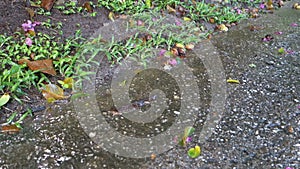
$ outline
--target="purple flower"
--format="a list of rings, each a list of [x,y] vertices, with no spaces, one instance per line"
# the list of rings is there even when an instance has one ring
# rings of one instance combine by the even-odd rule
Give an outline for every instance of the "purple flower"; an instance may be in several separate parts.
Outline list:
[[[159,56],[163,56],[166,52],[166,50],[165,49],[161,49],[159,53]]]
[[[242,10],[240,9],[236,9],[237,13],[240,14],[242,13]]]
[[[287,167],[284,169],[293,169],[295,168]]]
[[[294,54],[294,51],[292,50],[287,50],[287,52],[286,50],[287,54]]]
[[[144,23],[142,22],[144,21],[138,20],[137,22],[137,26],[143,26]]]
[[[280,35],[284,33],[280,31],[279,31],[274,33],[277,35]]]
[[[297,23],[293,23],[289,26],[296,27],[299,25]]]
[[[268,34],[269,35],[266,35],[263,39],[262,37],[262,41],[267,42],[272,40],[274,38],[272,36]]]
[[[259,7],[260,9],[264,9],[265,8],[265,4],[263,3],[261,3]]]
[[[175,19],[175,22],[176,26],[181,26],[182,24],[179,20]]]
[[[27,23],[23,23],[22,25],[22,29],[23,28],[25,32],[30,31],[34,31],[34,27],[41,24],[41,22],[36,22],[36,21],[32,23],[30,20],[27,20]]]
[[[298,105],[298,109],[300,109],[300,105]]]
[[[152,18],[153,23],[154,22],[158,20],[157,18]]]
[[[32,46],[32,41],[28,36],[25,40],[26,45],[31,46]]]
[[[170,59],[168,63],[173,66],[177,65],[177,60],[175,59],[171,59],[171,61]]]
[[[189,142],[193,140],[192,139],[191,137],[187,137],[185,141],[186,141],[187,144]]]

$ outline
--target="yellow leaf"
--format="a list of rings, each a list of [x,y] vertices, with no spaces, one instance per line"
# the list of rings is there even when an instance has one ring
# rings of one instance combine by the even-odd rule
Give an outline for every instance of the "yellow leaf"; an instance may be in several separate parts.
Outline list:
[[[194,45],[192,44],[186,44],[185,47],[187,50],[193,50],[194,49]]]
[[[109,19],[113,21],[114,21],[114,18],[115,16],[113,12],[110,12],[108,16]]]
[[[239,80],[229,79],[226,81],[229,83],[235,83],[239,84],[240,83]]]
[[[187,17],[183,17],[183,20],[186,21],[191,21],[191,19]]]
[[[59,80],[58,79],[58,83],[62,85],[63,88],[72,88],[73,84],[73,82],[74,82],[72,78],[68,77],[69,78],[65,78],[63,81]]]
[[[178,48],[182,48],[182,49],[186,47],[184,45],[180,43],[177,43],[174,45]]]
[[[227,28],[224,24],[220,24],[222,25],[219,25],[219,29],[222,31],[227,32],[228,30],[228,26]]]
[[[176,10],[168,5],[167,6],[167,11],[170,13],[175,13],[176,11]]]
[[[42,94],[48,102],[52,102],[56,100],[65,99],[66,99],[70,96],[64,96],[64,92],[63,89],[58,86],[54,84],[48,84],[46,85],[45,85],[43,89],[40,90],[42,90]]]
[[[200,155],[201,151],[200,146],[196,145],[194,148],[190,148],[188,151],[188,155],[192,158],[196,158]]]
[[[293,6],[293,8],[298,9],[300,9],[300,5],[297,3],[296,2]]]
[[[5,93],[5,94],[1,96],[0,101],[0,107],[4,105],[9,101],[10,97],[11,96],[7,93]]]

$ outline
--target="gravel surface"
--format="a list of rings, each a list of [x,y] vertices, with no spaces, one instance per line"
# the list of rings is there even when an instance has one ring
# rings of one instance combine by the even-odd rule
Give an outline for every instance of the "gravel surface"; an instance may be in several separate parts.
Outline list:
[[[289,8],[285,8],[259,19],[243,23],[230,32],[216,36],[212,41],[217,48],[223,61],[224,66],[227,78],[238,79],[241,84],[228,84],[228,95],[227,99],[226,110],[213,135],[204,144],[203,142],[197,143],[197,135],[191,145],[200,144],[202,149],[202,153],[198,158],[194,159],[186,158],[186,149],[174,149],[167,153],[148,163],[151,168],[190,168],[285,168],[289,166],[295,168],[300,168],[300,126],[299,92],[300,64],[299,27],[294,27],[290,24],[299,22],[300,11],[294,11]],[[278,50],[281,46],[290,51],[290,54],[282,55],[278,54]],[[262,38],[269,33],[274,39],[269,42],[262,42]],[[250,31],[251,24],[264,28],[258,31]],[[279,30],[283,34],[277,35]]]

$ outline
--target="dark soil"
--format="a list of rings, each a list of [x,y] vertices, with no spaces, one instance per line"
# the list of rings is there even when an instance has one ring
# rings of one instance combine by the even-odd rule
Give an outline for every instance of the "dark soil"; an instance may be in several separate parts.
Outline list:
[[[63,34],[61,38],[63,40],[67,38],[74,37],[76,31],[80,29],[82,37],[87,38],[93,34],[95,30],[96,30],[103,26],[103,23],[107,23],[112,22],[107,18],[108,12],[105,8],[97,8],[93,10],[99,13],[97,17],[86,17],[81,14],[64,15],[58,10],[53,8],[51,11],[51,16],[35,15],[34,20],[41,22],[46,21],[50,19],[54,22],[61,22],[63,26],[62,27]],[[29,14],[26,9],[26,2],[22,0],[11,1],[9,0],[0,1],[0,34],[13,35],[16,31],[20,31],[22,27],[20,26],[28,20],[30,20]],[[19,98],[24,102],[21,104],[14,100],[5,106],[10,110],[4,110],[5,113],[0,115],[0,122],[5,122],[10,115],[13,111],[24,112],[29,108],[33,109],[33,113],[38,110],[43,110],[39,108],[46,106],[45,100],[42,95],[40,91],[32,87],[33,88],[23,89],[26,95]],[[52,29],[48,29],[39,25],[36,29],[37,32],[42,32],[54,36],[59,36],[57,30]],[[54,81],[58,77],[48,77]],[[36,9],[35,7],[31,7],[32,9]],[[18,115],[21,116],[22,112]],[[79,22],[80,26],[77,25]]]

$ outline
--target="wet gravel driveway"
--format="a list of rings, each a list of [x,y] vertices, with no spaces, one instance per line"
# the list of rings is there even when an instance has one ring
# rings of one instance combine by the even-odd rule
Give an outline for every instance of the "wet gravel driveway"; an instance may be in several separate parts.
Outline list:
[[[0,142],[0,168],[242,168],[285,168],[289,166],[296,169],[300,167],[300,55],[300,22],[299,18],[300,12],[286,7],[272,14],[263,17],[254,21],[249,21],[242,23],[227,33],[219,34],[213,38],[212,42],[220,54],[227,78],[238,79],[241,84],[228,84],[227,93],[226,108],[223,116],[211,137],[205,143],[199,142],[195,134],[189,147],[197,144],[201,146],[202,152],[198,158],[194,159],[189,158],[186,153],[187,148],[175,148],[153,159],[133,159],[118,157],[104,151],[90,140],[87,134],[81,129],[71,105],[57,105],[34,117],[31,122],[24,125],[24,129],[18,135],[0,135]],[[249,25],[258,25],[264,28],[258,31],[250,31]],[[269,33],[274,39],[267,42],[262,42],[262,38]],[[281,46],[289,52],[285,54],[277,53]],[[283,33],[281,35],[275,34],[279,31]],[[296,22],[298,26],[290,26]]]

